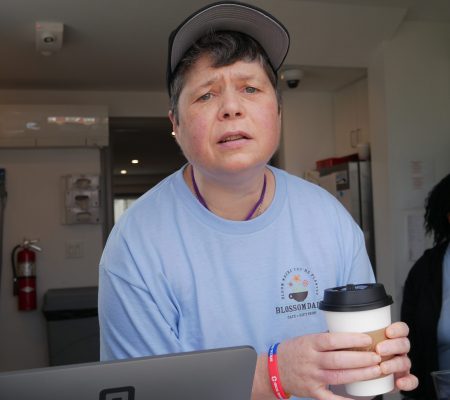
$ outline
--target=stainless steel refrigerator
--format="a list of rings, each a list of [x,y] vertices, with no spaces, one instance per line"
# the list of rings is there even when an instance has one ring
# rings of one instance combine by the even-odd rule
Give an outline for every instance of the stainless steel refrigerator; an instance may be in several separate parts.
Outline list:
[[[335,196],[341,202],[361,228],[364,234],[367,251],[375,272],[376,270],[373,213],[371,167],[370,161],[356,161],[354,162],[348,162],[329,167],[325,167],[318,170],[319,175],[317,183]]]

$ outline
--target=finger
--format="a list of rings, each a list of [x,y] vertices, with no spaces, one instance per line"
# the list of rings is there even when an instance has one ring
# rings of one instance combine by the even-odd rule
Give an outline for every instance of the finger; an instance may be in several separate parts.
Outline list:
[[[407,324],[403,322],[399,321],[388,326],[385,331],[387,337],[389,338],[393,338],[406,337],[409,333],[409,328]]]
[[[316,350],[321,351],[328,351],[344,349],[359,347],[366,347],[372,344],[372,339],[369,335],[362,333],[345,333],[340,332],[336,333],[325,333],[318,335],[318,340],[315,341]]]
[[[411,374],[407,374],[407,375],[401,377],[397,379],[396,378],[395,384],[396,382],[396,387],[400,390],[409,391],[414,390],[418,385],[418,378],[415,376]]]
[[[376,352],[382,356],[386,356],[398,354],[407,354],[410,349],[410,344],[409,340],[405,337],[401,337],[394,339],[388,339],[378,343],[375,348]]]
[[[397,356],[381,363],[380,366],[382,373],[388,375],[386,374],[405,372],[409,371],[411,367],[411,363],[409,358],[406,356]]]
[[[366,367],[376,365],[381,362],[381,356],[375,352],[355,351],[339,350],[341,351],[335,351],[325,352],[321,354],[321,357],[319,362],[319,366],[324,369],[349,369]]]
[[[379,365],[369,367],[361,368],[349,369],[329,370],[323,370],[319,373],[323,376],[321,376],[321,380],[326,383],[332,385],[338,385],[345,384],[357,381],[361,381],[373,379],[377,378],[381,376],[381,369]]]

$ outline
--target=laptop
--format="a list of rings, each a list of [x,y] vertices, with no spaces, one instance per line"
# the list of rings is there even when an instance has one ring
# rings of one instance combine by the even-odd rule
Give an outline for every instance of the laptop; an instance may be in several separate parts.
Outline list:
[[[0,373],[0,399],[5,400],[152,400],[231,400],[250,400],[257,355],[255,350],[248,346],[226,348],[112,361],[77,364]]]

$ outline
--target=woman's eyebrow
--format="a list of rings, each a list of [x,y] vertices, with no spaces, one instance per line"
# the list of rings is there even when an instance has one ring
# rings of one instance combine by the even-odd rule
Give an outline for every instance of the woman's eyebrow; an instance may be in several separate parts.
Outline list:
[[[198,90],[210,86],[214,83],[219,79],[218,76],[213,76],[213,77],[204,82],[200,82],[194,89],[194,90]]]

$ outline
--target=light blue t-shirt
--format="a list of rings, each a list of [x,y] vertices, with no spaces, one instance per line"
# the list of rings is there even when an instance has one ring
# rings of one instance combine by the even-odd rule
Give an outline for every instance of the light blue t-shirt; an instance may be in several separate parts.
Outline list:
[[[263,214],[249,221],[229,221],[215,215],[202,206],[188,188],[180,170],[167,178],[140,198],[120,219],[111,232],[100,263],[99,315],[101,330],[101,359],[106,360],[251,344],[258,353],[266,352],[271,344],[295,336],[326,331],[325,321],[318,305],[326,288],[353,283],[373,282],[374,278],[366,251],[362,232],[339,202],[324,189],[278,169],[271,168],[276,180],[276,191],[271,205]]]
[[[443,278],[442,287],[442,305],[437,333],[438,343],[439,370],[450,370],[450,243],[446,250],[443,261],[443,269],[442,274]]]

